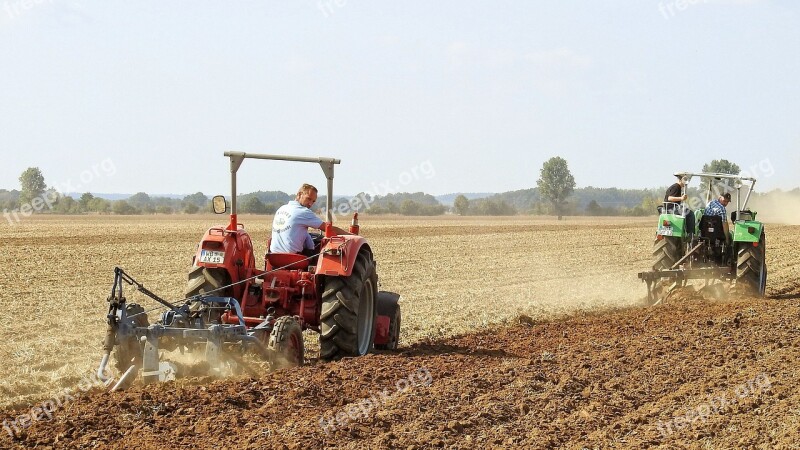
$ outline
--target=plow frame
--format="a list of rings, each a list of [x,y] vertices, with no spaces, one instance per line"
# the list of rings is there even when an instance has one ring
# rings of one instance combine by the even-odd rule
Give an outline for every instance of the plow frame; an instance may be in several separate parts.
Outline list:
[[[657,289],[658,284],[665,279],[672,281],[668,291],[672,290],[673,288],[685,285],[687,280],[705,280],[705,285],[707,286],[718,280],[723,281],[731,281],[735,278],[727,267],[705,267],[707,268],[685,269],[673,269],[657,271],[642,272],[638,273],[638,278],[646,283],[647,289],[648,301],[653,305],[659,304],[664,298],[659,298],[660,290]]]
[[[143,383],[147,384],[162,381],[170,369],[161,364],[159,352],[162,348],[162,339],[172,339],[170,349],[198,348],[205,343],[205,361],[209,364],[212,374],[220,371],[221,355],[225,347],[231,344],[240,346],[240,353],[254,351],[269,361],[270,351],[259,336],[269,336],[276,318],[269,313],[258,326],[247,329],[239,302],[231,297],[201,296],[190,298],[182,306],[176,306],[152,293],[118,267],[115,270],[115,283],[109,298],[108,329],[104,345],[105,352],[97,372],[100,379],[107,380],[106,369],[113,347],[142,342],[142,358],[141,367],[133,364],[123,374],[113,389],[128,387],[141,368]],[[161,322],[144,327],[136,326],[126,309],[127,300],[123,294],[123,283],[132,284],[136,289],[169,308],[161,317]],[[191,311],[191,306],[198,302],[204,304],[205,310],[220,309],[235,313],[238,323],[205,323],[201,313]]]
[[[677,287],[684,286],[688,280],[705,280],[705,287],[716,281],[735,281],[735,275],[731,268],[727,265],[695,268],[691,257],[697,254],[705,254],[709,241],[701,237],[694,246],[670,268],[665,270],[653,270],[636,274],[646,284],[648,302],[652,305],[656,305],[665,300],[662,296],[665,279],[670,281],[666,293]],[[689,267],[684,267],[687,260]]]

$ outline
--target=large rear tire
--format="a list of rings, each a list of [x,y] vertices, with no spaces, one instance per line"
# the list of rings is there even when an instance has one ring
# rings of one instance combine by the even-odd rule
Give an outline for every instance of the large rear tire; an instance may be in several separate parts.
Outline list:
[[[273,368],[278,369],[288,367],[302,366],[304,363],[304,343],[301,325],[292,317],[288,316],[284,316],[278,318],[275,322],[269,337],[267,348],[273,352]]]
[[[377,283],[375,264],[370,254],[366,249],[362,249],[357,258],[351,275],[347,277],[326,277],[324,282],[321,313],[320,354],[321,360],[332,360],[347,356],[360,356],[369,352],[373,346],[375,330]]]
[[[737,256],[736,285],[738,289],[743,289],[748,293],[760,296],[764,296],[765,292],[767,273],[765,236],[763,232],[756,247],[751,243],[741,243],[738,245]]]
[[[134,335],[114,347],[114,360],[116,369],[122,374],[126,371],[133,365],[141,367],[143,355],[144,345],[137,340]],[[135,327],[148,327],[149,325],[147,316],[142,306],[134,303],[125,305],[126,314]]]
[[[185,291],[185,297],[188,298],[196,295],[212,293],[216,296],[226,296],[228,289],[216,290],[229,284],[229,277],[226,269],[201,267],[193,266],[188,275],[188,282]]]
[[[207,294],[220,297],[225,297],[232,296],[231,288],[219,289],[230,284],[230,278],[228,273],[225,269],[219,268],[209,268],[193,266],[188,275],[188,282],[184,294],[186,298]],[[220,309],[216,309],[214,314],[204,314],[204,320],[210,323],[218,322],[219,317],[222,313]],[[200,302],[193,302],[189,309],[195,312],[201,308]]]
[[[655,239],[653,246],[653,270],[669,270],[681,257],[682,244],[680,238],[672,237],[664,237],[661,239]]]

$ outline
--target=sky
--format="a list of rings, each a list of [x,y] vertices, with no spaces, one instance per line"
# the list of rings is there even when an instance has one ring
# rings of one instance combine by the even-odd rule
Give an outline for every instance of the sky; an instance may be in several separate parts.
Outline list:
[[[0,0],[0,188],[19,189],[18,176],[28,167],[40,167],[47,183],[64,192],[183,194],[201,191],[209,195],[230,193],[230,173],[225,151],[339,158],[335,180],[336,194],[407,192],[498,192],[535,187],[541,165],[554,155],[566,159],[578,186],[639,188],[669,185],[675,171],[698,171],[711,159],[729,159],[758,180],[757,191],[800,187],[800,2],[786,0],[428,1],[304,0],[258,1],[124,1]],[[325,188],[323,172],[314,164],[246,160],[238,174],[239,193],[263,190],[295,191],[303,181]]]

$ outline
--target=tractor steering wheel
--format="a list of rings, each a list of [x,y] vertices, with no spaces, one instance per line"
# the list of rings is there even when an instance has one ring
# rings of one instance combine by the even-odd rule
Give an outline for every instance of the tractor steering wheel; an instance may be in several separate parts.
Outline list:
[[[315,232],[317,231],[313,232],[309,232],[310,235],[316,247],[319,245],[325,235],[321,232]]]

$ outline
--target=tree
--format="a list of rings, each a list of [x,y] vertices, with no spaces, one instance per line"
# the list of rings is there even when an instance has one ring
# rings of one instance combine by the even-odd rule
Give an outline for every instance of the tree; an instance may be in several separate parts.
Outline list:
[[[501,216],[516,215],[516,209],[512,206],[502,200],[496,199],[483,198],[481,199],[476,199],[471,201],[469,207],[469,212],[471,215],[494,216]]]
[[[75,214],[80,213],[81,208],[79,202],[77,202],[71,197],[67,195],[59,196],[54,205],[53,209],[56,213],[63,214]]]
[[[567,161],[560,157],[553,157],[544,163],[540,173],[540,177],[537,181],[540,195],[546,200],[550,202],[559,220],[561,220],[566,203],[566,199],[573,191],[576,184],[573,176],[568,169]]]
[[[586,207],[586,214],[592,216],[598,216],[603,215],[603,209],[596,200],[592,199]]]
[[[82,194],[79,200],[79,203],[82,209],[82,210],[87,211],[90,209],[89,206],[90,202],[95,198],[91,193],[87,192],[83,194]]]
[[[644,197],[640,206],[642,213],[641,215],[647,216],[648,215],[656,215],[658,206],[662,204],[661,199],[650,196]]]
[[[243,212],[255,214],[266,214],[266,207],[262,201],[256,196],[253,196],[248,198],[246,202],[243,205]]]
[[[198,192],[187,196],[183,198],[183,202],[192,203],[201,208],[208,209],[210,199],[201,192]]]
[[[469,207],[469,200],[463,195],[458,195],[454,200],[454,209],[457,214],[463,216],[467,214]]]
[[[146,207],[150,205],[152,200],[148,194],[144,192],[138,192],[127,199],[127,202],[135,207],[144,209]]]
[[[89,201],[87,205],[87,209],[92,212],[107,213],[111,211],[111,204],[107,200],[98,197],[94,197],[93,199]]]
[[[187,203],[184,208],[184,213],[189,214],[193,214],[197,213],[200,209],[200,207],[194,203]]]
[[[269,203],[265,204],[264,214],[274,214],[281,205],[273,202],[274,203]]]
[[[113,203],[112,210],[115,214],[122,215],[128,215],[139,214],[139,210],[134,207],[124,200],[118,200]]]
[[[400,208],[400,212],[402,215],[411,216],[419,214],[420,205],[412,200],[410,199],[405,199],[401,204]]]
[[[724,159],[713,160],[709,163],[703,165],[702,171],[708,173],[716,173],[737,175],[741,172],[740,167],[736,164]],[[712,199],[725,191],[733,190],[733,180],[722,179],[713,181]],[[701,196],[706,194],[708,187],[708,180],[702,180],[700,186]]]
[[[45,192],[46,186],[43,175],[38,167],[29,167],[20,175],[19,179],[21,186],[21,190],[19,199],[19,203],[22,204],[30,203],[33,199],[38,197],[41,198]]]

